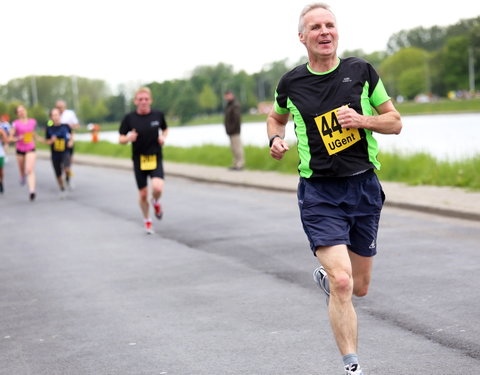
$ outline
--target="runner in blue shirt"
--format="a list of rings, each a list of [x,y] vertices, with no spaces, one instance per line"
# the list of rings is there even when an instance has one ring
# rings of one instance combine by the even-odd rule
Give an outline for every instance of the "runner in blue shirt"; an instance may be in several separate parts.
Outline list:
[[[70,155],[68,150],[73,144],[73,137],[71,129],[69,125],[61,123],[61,116],[59,108],[53,108],[50,112],[50,118],[52,122],[52,126],[47,126],[46,131],[46,143],[50,145],[51,151],[51,159],[57,182],[61,192],[59,196],[63,199],[65,196],[65,186],[63,176],[67,178],[69,171],[69,166],[68,159]]]

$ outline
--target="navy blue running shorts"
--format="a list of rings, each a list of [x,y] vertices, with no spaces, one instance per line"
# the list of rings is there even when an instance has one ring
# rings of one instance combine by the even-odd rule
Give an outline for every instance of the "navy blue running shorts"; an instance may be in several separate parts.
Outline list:
[[[381,210],[384,202],[385,196],[379,181],[373,169],[357,175],[346,177],[316,178],[312,179],[300,178],[297,194],[302,224],[309,241],[311,249],[315,255],[317,247],[331,246],[345,244],[350,250],[359,255],[368,257],[376,255],[377,249],[377,234]]]

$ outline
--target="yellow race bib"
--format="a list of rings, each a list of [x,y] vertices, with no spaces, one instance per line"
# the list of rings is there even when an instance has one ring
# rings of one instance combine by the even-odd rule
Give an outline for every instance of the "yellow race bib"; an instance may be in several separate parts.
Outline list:
[[[316,117],[315,120],[319,132],[329,155],[335,154],[351,146],[360,140],[360,134],[357,128],[350,129],[348,128],[342,128],[337,117],[337,112],[340,108],[340,107]]]
[[[140,155],[140,169],[143,171],[153,170],[157,168],[157,155]]]
[[[24,143],[29,143],[33,141],[33,133],[31,132],[26,132],[28,133],[24,133],[23,140]]]
[[[65,151],[65,139],[57,139],[59,138],[55,139],[53,146],[54,151],[58,152],[62,152]]]

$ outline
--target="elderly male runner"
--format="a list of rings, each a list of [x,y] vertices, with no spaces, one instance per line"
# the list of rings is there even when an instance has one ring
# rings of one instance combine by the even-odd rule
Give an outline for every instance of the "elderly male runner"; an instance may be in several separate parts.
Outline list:
[[[377,249],[377,231],[384,195],[374,170],[381,167],[377,159],[377,145],[372,133],[399,134],[402,127],[401,119],[374,68],[366,61],[353,57],[342,59],[337,56],[338,34],[335,16],[326,4],[317,3],[305,7],[300,14],[298,36],[308,51],[308,63],[295,68],[282,77],[277,87],[274,106],[267,120],[267,129],[270,142],[270,153],[273,158],[280,160],[289,147],[284,137],[289,114],[293,115],[298,143],[300,181],[298,187],[298,201],[302,223],[312,250],[322,266],[315,270],[314,279],[327,294],[329,317],[336,342],[343,359],[346,375],[363,375],[357,356],[357,317],[352,301],[352,295],[363,296],[367,294],[372,268],[372,261]],[[374,116],[372,106],[378,114]]]

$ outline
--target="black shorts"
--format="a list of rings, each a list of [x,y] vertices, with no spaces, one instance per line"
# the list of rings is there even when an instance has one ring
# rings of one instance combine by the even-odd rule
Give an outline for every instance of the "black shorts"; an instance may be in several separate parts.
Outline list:
[[[300,179],[297,194],[303,228],[309,240],[311,249],[314,253],[318,247],[331,246],[345,244],[350,250],[359,255],[368,257],[377,254],[377,235],[380,216],[385,196],[377,177],[372,169],[359,175],[336,178]]]
[[[140,157],[138,156],[133,157],[133,164],[135,177],[137,186],[139,190],[145,188],[147,185],[147,177],[154,178],[160,178],[164,179],[164,175],[163,164],[161,155],[156,155],[156,168],[149,170],[142,170],[140,167]]]
[[[34,148],[31,150],[25,151],[21,151],[17,149],[16,152],[17,155],[23,155],[23,156],[27,154],[27,153],[34,152],[37,150]]]
[[[51,159],[55,174],[57,178],[62,176],[62,174],[65,168],[68,168],[67,163],[70,157],[70,155],[66,150],[65,152],[52,154]]]

